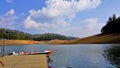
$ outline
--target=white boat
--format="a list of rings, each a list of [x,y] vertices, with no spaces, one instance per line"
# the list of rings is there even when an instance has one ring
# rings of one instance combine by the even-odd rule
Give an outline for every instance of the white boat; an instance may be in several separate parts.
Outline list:
[[[30,55],[43,54],[49,54],[53,52],[53,50],[49,49],[51,50],[46,50],[43,52],[36,51],[32,51],[26,52],[28,51],[17,52],[19,53],[13,52],[9,53],[8,55]]]

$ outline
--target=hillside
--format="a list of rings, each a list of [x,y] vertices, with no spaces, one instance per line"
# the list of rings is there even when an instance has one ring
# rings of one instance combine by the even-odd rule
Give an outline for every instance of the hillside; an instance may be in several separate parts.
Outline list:
[[[73,40],[62,43],[64,44],[107,44],[116,43],[120,43],[120,34],[100,34],[96,35],[84,38]]]
[[[13,40],[29,40],[42,41],[46,41],[58,39],[61,40],[70,40],[77,39],[75,37],[71,37],[63,35],[51,33],[37,34],[32,34],[23,32],[18,30],[14,30],[2,28],[0,28],[0,39],[4,39]]]
[[[55,39],[60,40],[72,40],[77,38],[74,37],[66,36],[58,34],[52,33],[46,33],[42,34],[36,34],[32,35],[33,39],[33,40],[40,41],[44,41],[57,40]]]
[[[32,40],[32,38],[31,34],[27,33],[21,31],[8,29],[2,28],[0,28],[0,38],[3,39],[4,37],[4,39],[17,40]]]

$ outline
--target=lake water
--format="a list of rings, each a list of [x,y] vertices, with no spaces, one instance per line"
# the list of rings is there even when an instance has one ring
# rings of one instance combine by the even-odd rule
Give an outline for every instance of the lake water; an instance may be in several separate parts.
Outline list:
[[[62,68],[66,67],[79,68],[116,68],[120,67],[120,44],[89,44],[85,45],[87,44],[69,45],[49,45],[45,44],[43,45],[24,45],[20,46],[22,45],[14,46],[15,45],[11,46],[5,46],[5,54],[9,54],[7,53],[15,51],[15,52],[28,51],[42,51],[50,49],[53,49],[54,50],[51,56],[52,60],[53,60],[52,64],[53,68]],[[0,52],[2,52],[2,46],[0,46],[1,51]]]

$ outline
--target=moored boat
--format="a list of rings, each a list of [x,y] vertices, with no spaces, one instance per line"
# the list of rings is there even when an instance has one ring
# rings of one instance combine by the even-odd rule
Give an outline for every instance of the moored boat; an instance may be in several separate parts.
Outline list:
[[[15,52],[8,53],[8,55],[30,55],[43,54],[49,54],[53,52],[53,50],[49,49],[51,50],[45,50],[44,52],[34,51],[22,51],[17,53]]]

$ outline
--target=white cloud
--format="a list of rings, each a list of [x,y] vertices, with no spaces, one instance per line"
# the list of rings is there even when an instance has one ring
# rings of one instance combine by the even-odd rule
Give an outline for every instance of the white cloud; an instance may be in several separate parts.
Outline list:
[[[27,29],[32,28],[30,27],[37,29],[39,28],[40,23],[36,23],[35,21],[30,18],[32,17],[26,17],[28,18],[24,21],[25,23],[24,24]]]
[[[47,7],[43,7],[42,9],[36,10],[31,10],[29,11],[31,16],[37,17],[41,16],[54,17],[58,17],[63,16],[61,17],[67,16],[69,18],[73,18],[77,12],[79,12],[83,10],[94,8],[96,8],[101,2],[101,0],[82,0],[78,1],[74,0],[70,1],[64,0],[50,0],[46,1],[46,3]]]
[[[101,29],[105,24],[106,23],[99,22],[98,18],[88,18],[82,21],[81,22],[81,23],[75,26],[71,26],[64,29],[59,30],[58,33],[62,33],[66,35],[72,36],[81,37],[81,38],[84,37],[93,35],[98,34],[99,34]]]
[[[71,22],[73,21],[73,18],[75,18],[77,13],[78,13],[85,10],[92,9],[93,9],[99,6],[101,2],[101,0],[47,0],[46,3],[46,7],[44,7],[41,9],[37,10],[31,9],[29,12],[30,15],[24,20],[24,25],[26,29],[34,29],[41,30],[45,32],[51,32],[60,33],[64,33],[64,34],[71,31],[72,32],[71,30],[74,30],[73,33],[77,27],[74,27]],[[77,34],[79,32],[78,30]]]
[[[89,18],[83,21],[86,23],[86,27],[90,28],[88,29],[93,29],[97,27],[100,28],[97,26],[101,26],[101,23],[98,23],[98,19],[96,18]]]
[[[15,13],[14,9],[9,10],[6,14],[7,15],[14,15]]]
[[[17,16],[15,16],[15,12],[14,9],[12,9],[10,10],[4,14],[5,15],[0,16],[0,25],[1,23],[0,27],[5,28],[13,28],[14,26],[13,27],[14,22],[17,18]]]
[[[83,29],[84,31],[80,34],[83,34],[83,38],[84,36],[88,36],[100,33],[101,28],[105,25],[105,23],[99,22],[98,18],[89,18],[84,20],[82,25],[84,26],[80,29]]]
[[[57,20],[58,22],[57,23],[47,23],[48,22],[41,23],[34,20],[32,20],[32,18],[29,15],[26,20],[24,21],[24,25],[26,27],[26,29],[37,29],[37,30],[42,30],[43,32],[45,30],[49,31],[49,30],[54,30],[54,29],[60,28],[60,27],[65,26],[66,27],[66,26],[69,26],[69,24],[64,21],[61,20]],[[60,23],[59,23],[60,22]]]
[[[87,9],[96,8],[101,2],[101,0],[80,0],[79,2],[75,3],[75,8],[79,11]]]

